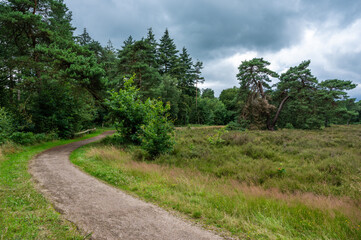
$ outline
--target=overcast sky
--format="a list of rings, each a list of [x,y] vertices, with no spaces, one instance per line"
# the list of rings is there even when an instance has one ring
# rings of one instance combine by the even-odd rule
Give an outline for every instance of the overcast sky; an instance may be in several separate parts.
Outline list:
[[[92,37],[104,45],[111,40],[115,48],[121,48],[123,42],[130,34],[137,40],[146,35],[148,28],[152,27],[157,39],[161,38],[167,27],[179,50],[185,45],[194,60],[198,59],[204,62],[203,76],[207,79],[202,88],[210,87],[215,90],[217,96],[223,89],[240,85],[236,79],[237,69],[241,62],[256,57],[262,57],[271,63],[270,69],[280,73],[292,66],[298,65],[301,61],[311,59],[311,71],[320,81],[335,78],[352,81],[359,84],[355,90],[350,91],[350,95],[361,100],[361,0],[355,0],[178,0],[65,0],[66,5],[73,14],[73,24],[77,29],[76,34],[81,33],[85,27]]]

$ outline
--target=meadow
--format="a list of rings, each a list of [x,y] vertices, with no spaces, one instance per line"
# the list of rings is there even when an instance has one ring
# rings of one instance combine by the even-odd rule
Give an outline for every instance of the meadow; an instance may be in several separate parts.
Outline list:
[[[152,202],[206,227],[220,232],[223,236],[242,239],[361,239],[361,125],[333,126],[324,130],[310,131],[283,129],[278,131],[227,131],[223,129],[201,128],[177,128],[175,149],[171,153],[149,160],[140,148],[133,146],[120,146],[112,143],[112,138],[76,150],[71,157],[72,161],[82,169],[92,175],[146,201]]]

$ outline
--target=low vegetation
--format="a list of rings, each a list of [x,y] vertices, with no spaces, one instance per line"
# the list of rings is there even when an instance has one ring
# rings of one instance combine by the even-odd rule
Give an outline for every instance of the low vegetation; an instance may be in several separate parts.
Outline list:
[[[29,160],[39,153],[49,148],[98,135],[102,131],[98,130],[97,132],[87,135],[80,139],[52,141],[31,146],[22,146],[11,143],[6,143],[0,147],[0,239],[86,239],[76,229],[72,224],[66,221],[55,211],[47,200],[34,188],[34,184],[31,180],[31,175],[27,172]]]
[[[182,128],[176,131],[176,144],[172,153],[159,156],[151,161],[146,159],[146,155],[139,147],[112,145],[111,139],[84,147],[74,152],[71,158],[74,163],[90,174],[146,200],[157,204],[168,209],[177,211],[190,218],[209,227],[243,239],[361,239],[361,201],[361,187],[360,183],[361,161],[359,155],[361,130],[360,126],[333,126],[322,131],[282,130],[276,132],[262,131],[226,131],[222,129],[201,128],[197,129]]]

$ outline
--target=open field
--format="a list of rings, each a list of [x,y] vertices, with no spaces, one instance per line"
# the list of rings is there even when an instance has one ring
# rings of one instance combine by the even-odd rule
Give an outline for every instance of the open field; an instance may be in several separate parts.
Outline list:
[[[23,147],[15,145],[4,145],[0,147],[0,239],[85,239],[70,222],[65,221],[52,207],[50,203],[39,193],[35,189],[30,175],[27,170],[29,161],[37,154],[49,148],[92,137],[97,135],[105,130],[98,130],[96,132],[77,139],[48,142],[31,146]]]
[[[361,125],[337,126],[320,131],[282,130],[274,132],[264,131],[228,132],[224,133],[218,129],[181,129],[176,132],[176,147],[171,154],[161,156],[152,161],[142,159],[142,151],[134,147],[117,147],[99,143],[81,148],[72,154],[72,161],[88,173],[143,199],[157,204],[167,209],[176,211],[206,226],[243,239],[361,239],[361,176]]]

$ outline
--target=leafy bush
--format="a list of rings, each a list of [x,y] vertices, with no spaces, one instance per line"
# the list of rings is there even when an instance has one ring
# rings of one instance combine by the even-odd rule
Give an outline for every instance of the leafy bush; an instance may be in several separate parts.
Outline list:
[[[224,134],[228,133],[228,131],[224,128],[220,128],[222,129],[217,130],[215,135],[208,137],[208,142],[213,145],[219,145],[225,142],[224,138],[223,140],[222,138]]]
[[[108,136],[101,141],[103,143],[107,145],[121,145],[125,143],[125,142],[124,138],[120,135],[119,134],[115,134],[111,136]]]
[[[39,134],[35,134],[31,132],[15,132],[8,138],[13,142],[22,145],[29,145],[38,143],[48,141],[54,140],[58,138],[57,134],[51,133],[53,134],[45,134],[43,133]]]
[[[112,91],[108,100],[107,99],[107,103],[110,109],[110,118],[114,121],[117,132],[124,138],[124,141],[139,144],[142,142],[139,138],[139,135],[142,125],[145,124],[145,117],[147,113],[146,105],[140,100],[139,95],[139,90],[133,84],[133,77],[124,81],[124,89],[120,89],[119,92]]]
[[[161,101],[151,100],[148,99],[146,102],[149,110],[147,116],[146,115],[148,124],[142,125],[140,130],[142,130],[140,135],[141,143],[142,148],[148,152],[152,156],[156,156],[162,153],[170,152],[173,148],[174,142],[173,125],[168,121],[168,117],[167,113],[170,109],[170,105],[168,104],[164,106]]]
[[[10,137],[11,141],[12,141],[19,144],[24,145],[28,145],[32,144],[36,142],[34,135],[32,132],[14,132]]]
[[[12,118],[5,109],[6,108],[0,108],[0,144],[4,143],[8,138],[14,130],[13,124],[13,120]]]
[[[172,150],[174,144],[173,135],[173,127],[171,123],[168,119],[168,112],[170,108],[169,104],[165,105],[159,100],[151,100],[149,99],[144,102],[141,101],[139,91],[133,84],[133,77],[129,79],[125,79],[124,85],[124,89],[120,89],[119,92],[112,91],[108,100],[107,101],[110,111],[110,115],[120,136],[123,138],[124,142],[130,142],[136,144],[141,145],[143,149],[147,151],[152,157]]]
[[[233,121],[228,123],[226,127],[227,130],[239,130],[243,131],[247,129],[249,125],[249,121],[248,121],[244,119],[239,119],[239,121]]]

